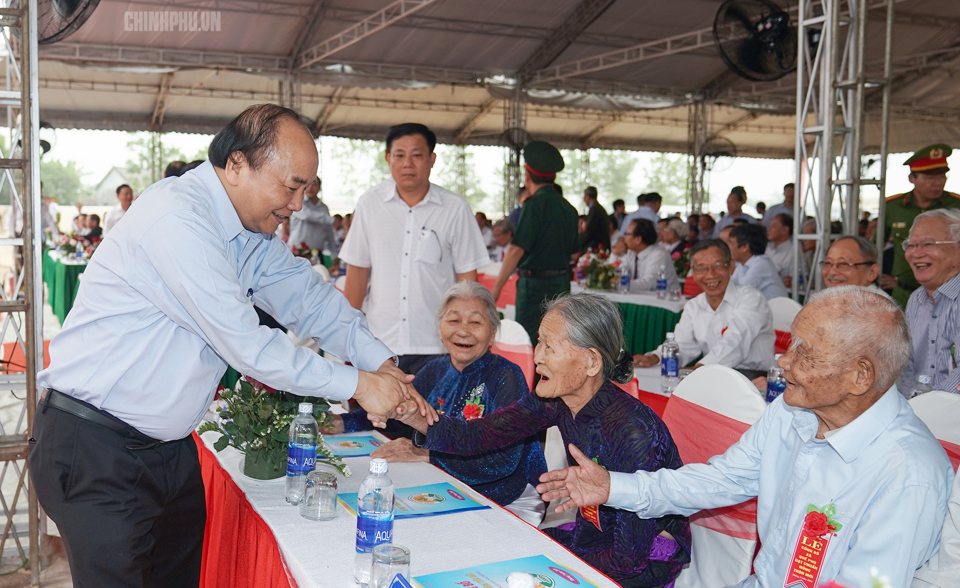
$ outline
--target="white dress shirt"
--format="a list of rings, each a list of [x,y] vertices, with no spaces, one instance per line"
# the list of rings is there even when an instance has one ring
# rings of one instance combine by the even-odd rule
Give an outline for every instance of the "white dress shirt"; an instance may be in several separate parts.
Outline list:
[[[667,291],[671,292],[679,289],[679,281],[670,255],[661,248],[651,244],[641,252],[628,251],[623,260],[630,272],[631,277],[630,292],[655,291],[660,267],[664,265],[664,272],[667,279]]]
[[[371,331],[399,355],[441,354],[445,352],[437,331],[435,316],[446,290],[456,282],[456,274],[469,272],[489,264],[489,258],[479,227],[469,205],[462,197],[433,184],[422,201],[410,208],[397,194],[395,182],[389,179],[360,196],[350,229],[340,251],[340,259],[351,265],[370,269],[368,289],[363,305]]]
[[[494,238],[493,230],[488,226],[486,226],[481,229],[481,234],[485,247],[491,249],[496,246]]]
[[[292,329],[299,339],[313,338],[325,349],[367,371],[375,370],[393,354],[369,332],[364,319],[332,285],[324,283],[304,259],[294,258],[280,238],[246,230],[210,162],[205,162],[189,174],[153,184],[126,214],[126,220],[98,247],[83,275],[76,302],[50,346],[50,367],[38,374],[38,386],[52,388],[103,409],[155,439],[167,441],[187,437],[202,420],[228,364],[274,388],[298,394],[344,400],[354,395],[359,376],[356,367],[330,362],[307,348],[295,347],[285,333],[259,325],[255,304]]]
[[[960,578],[960,484],[955,479],[948,503],[948,511],[944,521],[941,533],[939,551],[930,558],[921,568],[917,570],[913,581],[912,588],[946,588],[957,585],[958,578]]]
[[[651,221],[656,229],[659,219],[658,213],[648,206],[640,206],[638,210],[631,213],[626,216],[621,226],[620,232],[625,233],[631,222],[638,219],[646,219]]]
[[[769,207],[763,215],[762,224],[768,228],[773,218],[780,214],[786,214],[793,218],[793,206],[788,207],[783,203],[782,203]]]
[[[732,277],[732,281],[740,285],[748,285],[758,289],[768,300],[773,298],[789,296],[776,267],[766,255],[753,255],[745,263],[738,266]]]
[[[126,211],[118,204],[113,208],[108,211],[105,215],[103,223],[103,233],[105,237],[109,232],[124,215]]]
[[[336,259],[337,244],[333,229],[333,219],[326,204],[320,198],[315,203],[304,197],[301,210],[293,213],[290,219],[290,229],[288,241],[288,246],[297,246],[301,243],[306,243],[307,247],[322,252],[326,250],[330,252],[333,259]]]
[[[793,238],[789,238],[777,247],[772,241],[767,243],[765,254],[775,266],[781,278],[792,275],[793,259]]]
[[[720,364],[728,367],[767,371],[774,364],[774,348],[775,336],[772,313],[766,300],[760,292],[751,286],[739,286],[731,280],[720,304],[716,310],[712,309],[704,292],[697,296],[686,304],[679,322],[675,328],[675,337],[680,349],[680,365],[687,365],[702,354],[701,364]],[[654,354],[660,356],[659,348]]]

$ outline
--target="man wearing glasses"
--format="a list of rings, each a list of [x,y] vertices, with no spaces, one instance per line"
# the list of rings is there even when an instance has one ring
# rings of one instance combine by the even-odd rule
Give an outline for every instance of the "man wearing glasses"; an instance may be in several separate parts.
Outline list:
[[[830,248],[824,260],[819,263],[826,288],[852,285],[864,287],[877,293],[885,294],[876,284],[880,269],[877,250],[873,243],[863,237],[855,236],[844,236],[835,241]]]
[[[909,366],[902,375],[898,385],[900,392],[907,396],[922,374],[932,377],[933,389],[957,393],[960,382],[960,371],[957,367],[960,356],[960,270],[960,211],[940,209],[919,214],[914,222],[908,238],[901,246],[920,287],[910,295],[906,308],[906,314],[913,349]]]
[[[703,355],[696,365],[719,364],[736,369],[751,378],[764,374],[774,363],[773,349],[775,337],[771,310],[764,296],[752,286],[738,285],[731,280],[734,270],[734,265],[729,247],[720,239],[699,240],[691,250],[691,274],[703,292],[687,304],[674,332],[680,348],[680,364],[686,365]],[[660,363],[659,350],[650,354],[633,356],[635,365],[642,367],[651,367]]]
[[[887,198],[885,206],[885,235],[887,239],[892,238],[894,243],[892,274],[888,281],[895,280],[893,297],[901,307],[905,306],[910,295],[920,284],[915,277],[901,247],[915,218],[924,211],[946,208],[960,208],[960,195],[945,191],[946,174],[949,170],[947,159],[952,153],[951,147],[945,144],[935,144],[922,148],[904,163],[910,167],[909,181],[914,185],[914,190]]]

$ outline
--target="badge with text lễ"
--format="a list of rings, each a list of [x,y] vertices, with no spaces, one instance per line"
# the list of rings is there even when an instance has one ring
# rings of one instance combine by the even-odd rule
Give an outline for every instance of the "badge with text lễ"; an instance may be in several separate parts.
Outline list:
[[[589,506],[587,507],[581,507],[580,512],[584,519],[593,524],[598,530],[602,532],[599,515],[599,506]],[[599,465],[598,457],[594,457],[593,461]]]
[[[784,588],[791,588],[799,586],[806,588],[815,588],[820,575],[831,538],[842,528],[841,524],[834,520],[836,509],[832,503],[818,509],[815,505],[810,504],[801,528],[793,555],[790,560],[787,574],[784,584]]]

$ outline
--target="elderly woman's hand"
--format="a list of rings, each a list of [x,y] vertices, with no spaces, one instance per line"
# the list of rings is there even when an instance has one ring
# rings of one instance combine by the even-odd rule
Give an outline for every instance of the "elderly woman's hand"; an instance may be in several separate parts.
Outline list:
[[[428,424],[433,424],[439,419],[436,412],[422,397],[411,384],[415,376],[405,373],[396,366],[391,359],[384,362],[378,370],[378,372],[393,375],[402,385],[403,395],[406,400],[413,400],[416,404],[420,413],[426,420]],[[391,411],[387,416],[394,417]]]
[[[430,408],[434,417],[434,421],[429,421],[419,413],[417,405],[411,400],[400,405],[391,417],[425,434],[430,425],[440,419],[431,406]]]
[[[654,366],[658,364],[660,360],[656,355],[647,355],[639,354],[634,356],[633,360],[635,366],[640,367],[650,367]]]
[[[378,448],[371,454],[370,458],[381,458],[385,459],[389,462],[429,462],[429,451],[425,449],[415,447],[409,439],[401,438],[389,442]]]

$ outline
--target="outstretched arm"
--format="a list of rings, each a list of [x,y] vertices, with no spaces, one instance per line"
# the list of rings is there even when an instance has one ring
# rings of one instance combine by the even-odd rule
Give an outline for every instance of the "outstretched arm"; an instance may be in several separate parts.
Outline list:
[[[602,505],[609,499],[610,489],[610,475],[607,470],[584,455],[572,442],[568,447],[570,454],[576,461],[578,465],[558,470],[549,471],[541,475],[539,485],[535,488],[542,495],[542,499],[547,502],[560,498],[571,498],[554,509],[558,514],[573,508]]]

